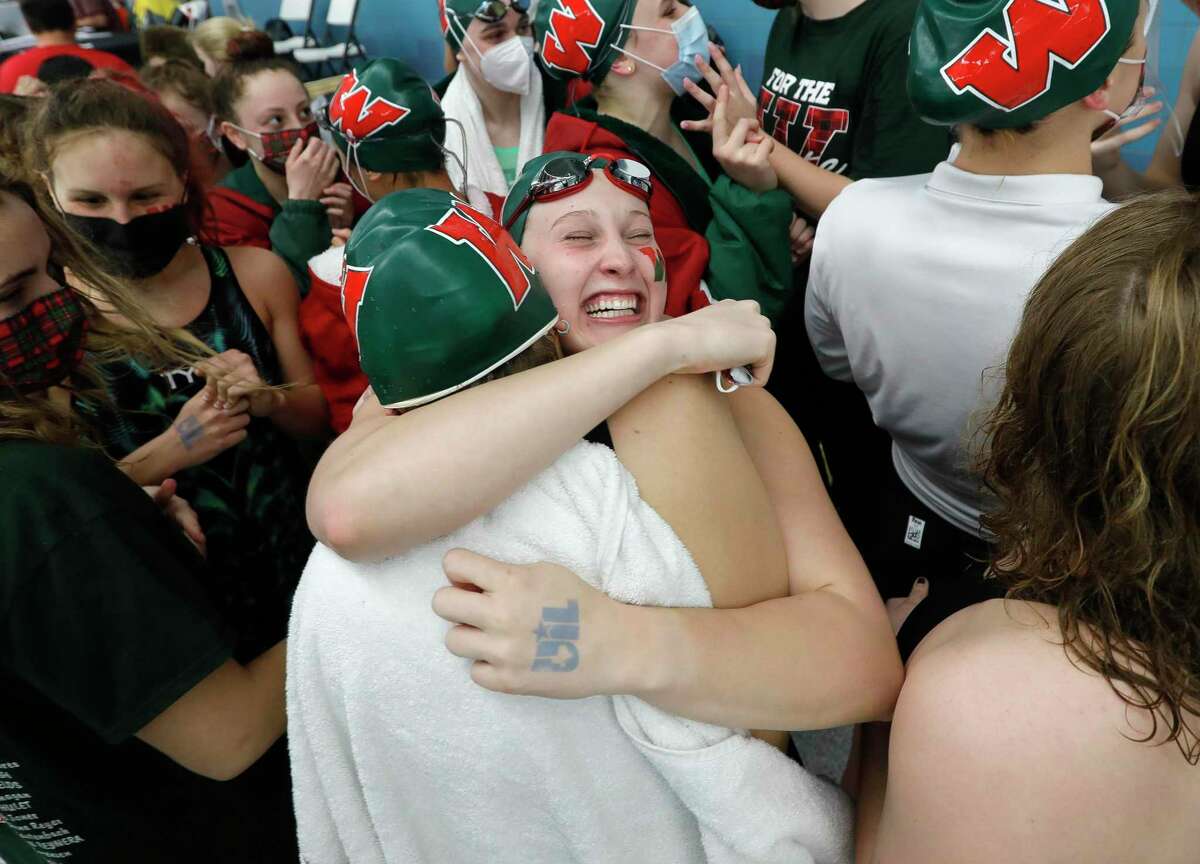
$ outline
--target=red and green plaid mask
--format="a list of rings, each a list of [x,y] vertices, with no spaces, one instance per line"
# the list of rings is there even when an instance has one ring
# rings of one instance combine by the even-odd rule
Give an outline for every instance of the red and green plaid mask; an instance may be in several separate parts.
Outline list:
[[[263,153],[262,162],[268,167],[280,173],[284,173],[287,158],[296,142],[300,141],[305,142],[319,135],[319,126],[314,120],[304,127],[259,133],[252,133],[258,135],[263,147]]]
[[[71,288],[63,288],[38,298],[18,313],[0,322],[0,382],[22,394],[35,392],[59,383],[76,367],[82,358],[87,319],[78,295]]]

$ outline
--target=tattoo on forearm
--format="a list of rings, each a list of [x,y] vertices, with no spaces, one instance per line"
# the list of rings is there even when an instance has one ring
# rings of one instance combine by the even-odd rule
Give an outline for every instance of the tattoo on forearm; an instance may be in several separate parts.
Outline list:
[[[537,643],[537,653],[531,671],[571,672],[578,667],[580,658],[577,642],[580,637],[580,619],[577,601],[571,600],[563,607],[543,607],[540,625],[534,632]]]
[[[195,417],[188,416],[174,426],[185,448],[190,450],[204,435],[203,427]]]

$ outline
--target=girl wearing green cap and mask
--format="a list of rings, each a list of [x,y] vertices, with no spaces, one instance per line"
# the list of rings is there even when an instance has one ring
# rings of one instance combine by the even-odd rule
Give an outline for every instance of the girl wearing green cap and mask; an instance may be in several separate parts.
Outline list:
[[[641,164],[556,152],[534,160],[515,186],[503,213],[556,305],[567,360],[467,392],[411,416],[390,418],[368,397],[347,433],[329,448],[310,485],[309,522],[324,543],[353,561],[394,555],[464,524],[504,498],[659,378],[673,371],[715,368],[726,351],[753,334],[724,303],[664,323],[663,310],[679,300],[670,285],[636,276],[641,259],[662,266],[647,203],[648,185]],[[754,468],[765,486],[787,550],[787,575],[771,594],[752,596],[761,574],[754,567],[726,585],[728,610],[654,610],[622,605],[590,589],[562,568],[510,567],[477,557],[460,563],[455,579],[465,583],[503,570],[512,574],[504,590],[491,590],[505,622],[446,617],[480,628],[492,662],[476,666],[478,682],[495,689],[557,697],[627,692],[699,721],[774,730],[820,728],[887,716],[900,682],[898,657],[881,600],[830,504],[804,438],[772,397],[756,387],[733,395],[729,404]],[[581,612],[595,622],[580,645],[592,661],[567,675],[533,673],[529,635],[543,607],[560,603],[565,592],[579,599]],[[645,446],[670,452],[671,434],[645,436]],[[748,551],[735,543],[724,551],[734,555]]]

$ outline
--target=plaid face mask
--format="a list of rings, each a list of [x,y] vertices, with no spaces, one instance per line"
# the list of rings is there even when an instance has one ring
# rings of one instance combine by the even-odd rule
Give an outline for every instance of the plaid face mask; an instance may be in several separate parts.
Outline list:
[[[268,168],[280,174],[285,172],[287,158],[296,141],[306,141],[319,135],[319,124],[314,120],[305,126],[298,128],[258,133],[235,126],[241,133],[259,138],[263,149],[262,155],[249,151],[251,155],[258,159]]]
[[[65,287],[37,299],[16,314],[0,322],[0,387],[5,385],[23,394],[39,391],[61,382],[80,362],[84,353],[83,344],[88,322],[79,298],[72,289]]]

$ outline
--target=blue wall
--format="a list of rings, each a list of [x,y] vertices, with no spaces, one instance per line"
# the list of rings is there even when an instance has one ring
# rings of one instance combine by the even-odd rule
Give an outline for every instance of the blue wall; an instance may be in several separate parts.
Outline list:
[[[432,82],[442,78],[443,41],[437,23],[437,0],[361,0],[357,29],[371,56],[398,56],[404,58]],[[695,0],[706,20],[720,32],[736,61],[742,63],[747,81],[756,90],[762,73],[762,54],[773,13],[756,6],[751,0]],[[1178,0],[1161,0],[1163,17],[1159,64],[1160,74],[1169,98],[1174,102],[1188,47],[1197,26],[1196,17]],[[278,0],[241,0],[243,8],[261,25],[278,11]],[[1136,165],[1144,165],[1153,150],[1153,136],[1127,148],[1127,157]],[[316,0],[314,27],[320,35],[328,0]],[[213,6],[220,9],[220,0],[214,0]]]
[[[436,0],[358,0],[361,4],[356,28],[371,56],[397,56],[403,58],[432,82],[442,78],[443,41],[438,24]],[[756,89],[761,76],[761,58],[773,13],[758,7],[748,0],[696,0],[705,19],[716,27],[744,65],[747,81]],[[278,0],[240,0],[241,6],[260,26],[278,13]],[[329,0],[315,0],[314,29],[321,35]],[[213,9],[221,9],[221,0],[212,0]]]

